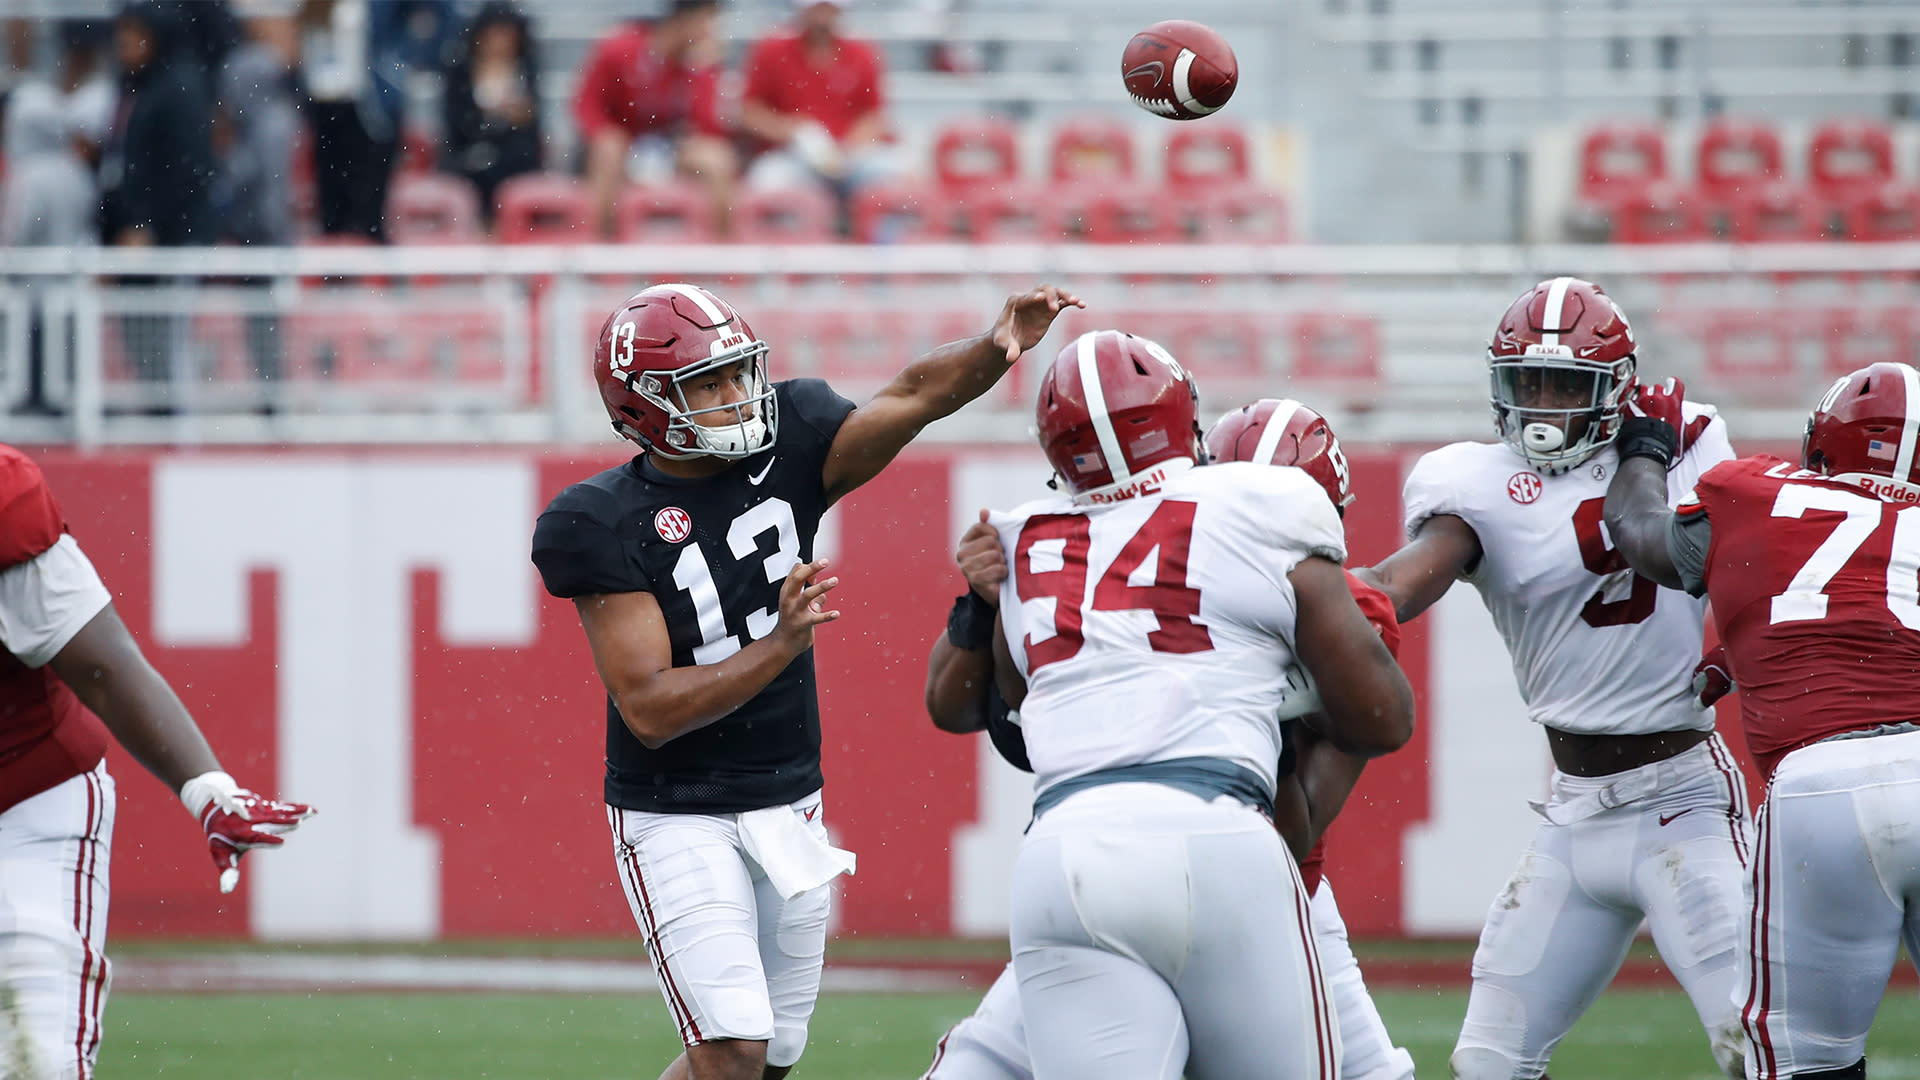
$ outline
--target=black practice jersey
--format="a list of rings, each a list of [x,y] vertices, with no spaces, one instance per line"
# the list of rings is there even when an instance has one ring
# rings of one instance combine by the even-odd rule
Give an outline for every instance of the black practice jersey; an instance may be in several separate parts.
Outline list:
[[[644,454],[566,489],[548,506],[536,525],[532,554],[548,592],[557,597],[644,591],[655,597],[668,628],[675,667],[719,663],[777,626],[779,587],[796,561],[810,561],[819,522],[827,507],[822,475],[828,449],[853,405],[818,379],[776,383],[777,437],[774,445],[710,478],[686,479],[665,476]],[[653,812],[732,813],[792,802],[821,787],[820,732],[812,651],[796,658],[760,692],[726,717],[649,750],[628,730],[611,698],[607,704],[606,802],[615,807]]]

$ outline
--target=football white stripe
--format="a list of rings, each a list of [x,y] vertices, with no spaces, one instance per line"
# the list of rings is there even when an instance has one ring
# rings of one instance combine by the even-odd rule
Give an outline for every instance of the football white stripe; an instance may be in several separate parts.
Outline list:
[[[1271,465],[1281,437],[1285,429],[1301,406],[1299,402],[1291,399],[1282,399],[1271,413],[1258,441],[1252,460],[1259,464]]]
[[[1893,474],[1894,478],[1903,482],[1910,481],[1910,472],[1915,455],[1917,438],[1920,434],[1920,373],[1911,365],[1900,363],[1905,389],[1904,411],[1905,415],[1900,444]]]
[[[681,283],[668,283],[661,286],[679,293],[694,302],[711,321],[715,327],[729,322],[728,318],[714,302],[714,298],[703,289],[697,286]]]
[[[1077,360],[1087,407],[1103,454],[1110,468],[1114,484],[1125,482],[1132,475],[1123,453],[1105,401],[1098,370],[1096,351],[1097,332],[1087,332],[1077,340]]]
[[[1563,313],[1564,302],[1569,285],[1574,280],[1570,277],[1557,277],[1550,285],[1543,316],[1543,327],[1547,328],[1542,337],[1542,345],[1559,345],[1559,334],[1553,329],[1560,326]]]
[[[1218,107],[1203,104],[1192,95],[1190,88],[1190,70],[1196,58],[1192,50],[1182,48],[1173,66],[1172,83],[1175,99],[1181,107],[1192,113],[1199,115],[1206,115],[1217,111]]]

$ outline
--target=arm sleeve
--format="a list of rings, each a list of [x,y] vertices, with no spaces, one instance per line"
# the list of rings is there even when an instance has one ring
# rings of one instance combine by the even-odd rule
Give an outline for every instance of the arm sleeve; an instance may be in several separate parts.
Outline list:
[[[111,602],[111,597],[92,564],[71,536],[61,536],[54,545],[30,560],[0,571],[0,643],[26,666],[38,669],[53,659],[83,627]]]
[[[1669,520],[1666,539],[1670,558],[1686,591],[1696,597],[1706,594],[1709,555],[1711,548],[1711,524],[1703,506],[1690,497]]]
[[[0,448],[0,568],[10,567],[29,561],[55,545],[66,531],[63,515],[38,466],[23,454]]]
[[[779,422],[783,428],[791,422],[804,435],[800,441],[820,468],[824,468],[828,452],[842,424],[855,407],[851,401],[839,395],[822,379],[795,379],[782,384],[786,392],[780,406]]]
[[[545,587],[552,596],[569,599],[583,595],[652,591],[642,571],[628,558],[624,546],[614,530],[583,510],[560,506],[557,501],[538,520],[533,540],[532,559],[540,573]]]

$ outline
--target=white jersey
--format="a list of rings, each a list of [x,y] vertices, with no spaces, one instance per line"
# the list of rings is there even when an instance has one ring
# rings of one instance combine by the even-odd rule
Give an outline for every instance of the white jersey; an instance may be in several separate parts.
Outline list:
[[[1601,521],[1604,498],[1620,459],[1610,445],[1565,474],[1546,477],[1506,444],[1457,443],[1423,455],[1407,477],[1403,497],[1405,520],[1410,537],[1430,516],[1449,514],[1464,518],[1478,538],[1484,555],[1467,577],[1480,594],[1508,648],[1519,688],[1533,721],[1561,730],[1587,734],[1639,734],[1678,730],[1712,730],[1713,713],[1696,708],[1690,682],[1702,650],[1706,602],[1636,576],[1608,539]],[[1710,423],[1668,474],[1669,504],[1677,504],[1707,469],[1734,456],[1723,423],[1712,408],[1688,402],[1686,418],[1710,417]]]
[[[1273,787],[1282,745],[1278,716],[1303,689],[1287,675],[1294,658],[1295,597],[1287,574],[1313,554],[1343,563],[1345,550],[1341,521],[1324,492],[1304,471],[1238,462],[1184,470],[1175,462],[1160,491],[1102,505],[1081,506],[1062,494],[992,516],[1012,571],[1002,587],[1000,610],[1009,649],[1029,687],[1020,718],[1039,789],[1081,774],[1118,766],[1191,757],[1212,757],[1243,765]]]

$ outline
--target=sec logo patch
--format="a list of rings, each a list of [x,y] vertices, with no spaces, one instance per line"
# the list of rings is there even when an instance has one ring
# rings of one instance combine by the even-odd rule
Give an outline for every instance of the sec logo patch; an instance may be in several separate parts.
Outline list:
[[[654,527],[661,538],[670,543],[679,543],[687,538],[691,531],[691,518],[687,512],[677,507],[668,507],[659,511],[654,518]]]
[[[1537,474],[1532,472],[1521,472],[1513,475],[1508,482],[1507,489],[1511,498],[1517,503],[1522,505],[1531,504],[1539,498],[1543,489],[1543,482]]]

